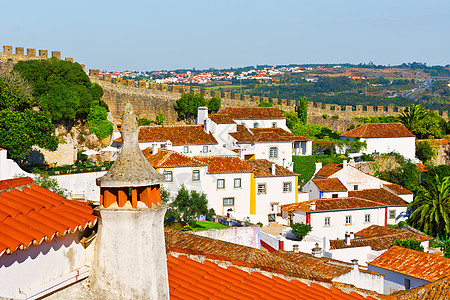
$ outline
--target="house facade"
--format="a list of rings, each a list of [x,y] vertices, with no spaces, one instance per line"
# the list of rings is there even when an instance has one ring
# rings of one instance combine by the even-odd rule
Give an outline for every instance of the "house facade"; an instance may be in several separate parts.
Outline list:
[[[340,139],[351,141],[357,140],[368,143],[366,149],[362,150],[362,153],[379,155],[380,154],[396,152],[409,159],[414,160],[415,158],[415,135],[410,132],[402,123],[369,123],[341,134]]]

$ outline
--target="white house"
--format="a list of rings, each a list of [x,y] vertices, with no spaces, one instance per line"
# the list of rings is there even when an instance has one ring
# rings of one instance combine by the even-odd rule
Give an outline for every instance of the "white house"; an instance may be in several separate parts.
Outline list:
[[[330,163],[323,167],[315,174],[313,178],[302,187],[302,191],[309,193],[310,199],[340,197],[356,197],[368,200],[379,202],[387,206],[387,224],[396,224],[408,218],[408,211],[407,207],[409,202],[412,201],[413,193],[407,189],[398,185],[383,180],[365,173],[348,164],[345,158],[342,164]]]
[[[367,262],[372,260],[383,253],[392,246],[393,242],[397,240],[402,240],[411,238],[419,241],[424,248],[424,251],[427,252],[429,248],[429,243],[430,237],[410,231],[404,228],[400,229],[396,229],[388,227],[376,225],[372,225],[354,233],[347,233],[344,239],[325,240],[324,245],[324,255],[331,258],[342,260],[349,262],[354,258],[358,259],[363,265],[367,265]]]
[[[165,182],[162,186],[169,191],[170,196],[175,197],[183,184],[188,190],[195,190],[199,192],[203,192],[203,186],[205,181],[208,168],[207,164],[191,157],[172,150],[160,149],[156,154],[152,154],[152,150],[148,148],[142,151],[144,155],[149,162],[157,171],[165,176]]]
[[[415,159],[415,135],[410,132],[402,123],[369,123],[341,134],[340,139],[352,141],[354,140],[365,141],[367,144],[367,148],[361,151],[362,153],[373,154],[381,154],[385,153],[396,152],[402,155],[406,158],[413,160]]]
[[[138,138],[140,149],[152,148],[154,153],[156,153],[158,149],[163,149],[172,150],[189,156],[202,155],[237,155],[235,153],[218,144],[212,133],[205,132],[202,125],[155,125],[151,126],[141,126],[139,129],[139,138]],[[120,137],[112,143],[112,147],[120,148],[122,143],[122,138]]]
[[[217,214],[225,215],[230,211],[237,214],[248,216],[255,213],[251,203],[251,189],[253,178],[253,171],[249,165],[244,161],[235,156],[194,156],[195,159],[204,163],[208,166],[207,172],[204,179],[201,180],[202,190],[206,193],[209,205],[214,209]]]
[[[251,167],[254,173],[254,183],[252,187],[256,191],[253,191],[253,195],[256,195],[254,202],[255,207],[254,210],[256,215],[267,216],[268,214],[272,221],[281,221],[281,205],[298,202],[298,179],[297,175],[289,170],[267,160],[261,159],[254,160],[248,160],[247,162]]]
[[[93,256],[93,245],[89,246],[89,238],[83,238],[83,231],[94,226],[98,219],[92,215],[93,209],[85,203],[65,199],[61,196],[34,184],[32,178],[26,177],[0,181],[0,299],[35,299],[84,278],[89,275],[89,269]]]
[[[450,259],[437,255],[414,250],[397,246],[393,246],[369,263],[369,271],[382,273],[386,275],[384,279],[384,294],[389,294],[395,291],[411,289],[431,282],[442,278],[450,274]]]

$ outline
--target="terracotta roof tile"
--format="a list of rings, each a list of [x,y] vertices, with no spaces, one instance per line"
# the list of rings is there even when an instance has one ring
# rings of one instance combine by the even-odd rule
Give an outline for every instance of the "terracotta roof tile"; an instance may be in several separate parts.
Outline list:
[[[214,174],[237,173],[249,173],[253,172],[252,168],[248,165],[246,161],[242,160],[235,156],[196,156],[193,158],[208,165],[208,174]]]
[[[298,136],[291,133],[282,128],[253,128],[249,129],[242,125],[238,125],[236,132],[228,134],[235,139],[240,143],[252,143],[277,142],[282,142],[305,141],[311,140],[302,136]]]
[[[382,236],[394,234],[398,233],[401,229],[397,229],[383,226],[376,225],[372,225],[370,226],[365,228],[357,232],[355,232],[355,236],[363,237],[365,238]]]
[[[367,190],[349,191],[348,194],[349,197],[357,197],[370,200],[379,202],[389,206],[407,206],[409,203],[398,196],[390,192],[385,189],[365,189]]]
[[[415,135],[410,132],[402,123],[369,123],[341,134],[342,137],[368,138],[380,138],[403,137],[415,137]]]
[[[20,177],[22,178],[17,178],[4,180],[0,181],[0,190],[11,189],[21,186],[26,185],[28,185],[34,181],[29,177]]]
[[[229,107],[223,109],[218,112],[218,114],[226,114],[234,120],[239,119],[245,120],[258,119],[286,119],[282,113],[278,108],[272,107]]]
[[[236,124],[234,120],[229,116],[225,114],[210,114],[209,117],[214,123],[219,124]]]
[[[398,195],[402,195],[413,194],[413,192],[404,187],[400,185],[391,183],[392,184],[384,184],[383,186],[394,192]]]
[[[332,162],[322,167],[314,176],[314,177],[327,178],[332,175],[341,170],[342,170],[343,166],[344,165]]]
[[[367,264],[390,270],[399,273],[428,281],[432,281],[440,279],[450,274],[450,259],[440,256],[435,255],[397,246],[393,246],[369,263]]]
[[[338,178],[326,178],[322,179],[312,179],[313,183],[318,187],[320,191],[326,192],[337,191],[347,191],[347,189]]]
[[[44,241],[50,241],[56,236],[60,236],[90,227],[94,226],[98,218],[92,215],[93,209],[86,204],[64,199],[62,196],[45,189],[32,183],[32,178],[22,178],[19,180],[0,181],[0,186],[8,188],[0,193],[0,256],[4,253],[10,254],[18,249],[24,249],[32,245],[38,245]],[[9,189],[20,186],[23,190]],[[29,185],[29,187],[23,186],[23,184]]]
[[[276,164],[275,165],[275,175],[273,175],[271,171],[272,167],[272,162],[269,161],[264,159],[256,159],[254,160],[248,160],[246,161],[248,165],[250,165],[254,173],[255,177],[279,177],[292,176],[296,176],[297,174],[283,167]]]
[[[386,205],[381,203],[369,200],[359,198],[355,197],[344,197],[342,198],[327,198],[317,199],[296,203],[287,204],[281,206],[282,210],[289,211],[296,211],[296,210],[309,212],[320,211],[341,210],[363,208],[381,207],[385,207]],[[311,209],[311,206],[314,202],[316,206],[315,209]]]
[[[431,299],[436,300],[446,300],[450,299],[450,275],[443,278],[415,288],[407,290],[395,292],[390,295],[393,296],[397,299],[404,300],[427,300]]]
[[[159,149],[157,154],[152,154],[148,151],[144,150],[142,151],[145,157],[154,168],[177,167],[187,167],[202,166],[206,166],[207,164],[198,160],[179,153],[171,150]]]
[[[217,145],[217,142],[211,133],[206,133],[201,125],[155,125],[153,126],[141,126],[139,129],[139,137],[138,139],[139,143],[150,142],[164,142],[170,140],[172,144],[176,146],[183,145]],[[122,138],[120,137],[114,141],[117,142],[122,142]]]

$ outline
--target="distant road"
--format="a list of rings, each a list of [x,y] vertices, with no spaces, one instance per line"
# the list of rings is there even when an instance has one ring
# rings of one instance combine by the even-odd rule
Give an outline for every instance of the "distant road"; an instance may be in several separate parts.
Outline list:
[[[431,76],[432,79],[449,79],[450,81],[450,76]]]
[[[419,88],[415,89],[411,90],[413,91],[400,95],[403,97],[409,97],[413,99],[414,100],[418,100],[413,96],[416,92],[417,93],[421,92],[427,89],[432,87],[432,80],[427,80],[425,81],[419,82],[417,83],[421,86]],[[450,80],[450,77],[449,78]]]

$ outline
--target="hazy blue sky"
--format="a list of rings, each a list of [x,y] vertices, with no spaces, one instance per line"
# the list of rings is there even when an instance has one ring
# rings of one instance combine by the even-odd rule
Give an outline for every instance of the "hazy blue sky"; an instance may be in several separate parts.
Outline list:
[[[340,0],[297,0],[259,1],[247,0],[209,1],[197,0],[135,1],[112,1],[60,0],[56,1],[5,1],[1,4],[0,33],[0,44],[61,51],[63,56],[74,57],[75,61],[86,64],[86,68],[98,68],[102,70],[151,70],[185,68],[220,68],[261,64],[320,63],[356,63],[397,64],[416,61],[443,65],[450,63],[450,0]]]

